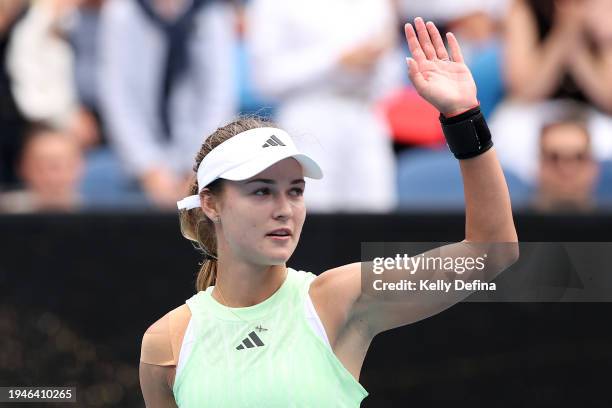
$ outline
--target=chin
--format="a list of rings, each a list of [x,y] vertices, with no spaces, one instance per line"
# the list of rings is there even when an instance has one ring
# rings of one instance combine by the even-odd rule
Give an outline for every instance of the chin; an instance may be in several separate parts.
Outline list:
[[[286,263],[290,257],[290,255],[283,255],[281,256],[271,256],[267,257],[268,263],[270,265],[282,265]]]
[[[284,251],[272,251],[261,255],[261,257],[266,265],[282,265],[286,263],[291,256],[292,252]]]

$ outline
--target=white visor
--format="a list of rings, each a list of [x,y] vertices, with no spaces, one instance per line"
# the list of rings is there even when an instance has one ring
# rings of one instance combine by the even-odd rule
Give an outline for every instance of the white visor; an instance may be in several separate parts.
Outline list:
[[[217,146],[206,155],[200,164],[197,173],[199,193],[212,182],[219,178],[237,181],[247,179],[256,175],[276,163],[287,158],[293,158],[301,164],[304,176],[315,179],[321,179],[323,175],[321,168],[312,158],[299,152],[289,134],[281,129],[266,127],[252,129],[236,135]],[[200,195],[192,195],[177,202],[178,210],[188,210],[200,207]]]

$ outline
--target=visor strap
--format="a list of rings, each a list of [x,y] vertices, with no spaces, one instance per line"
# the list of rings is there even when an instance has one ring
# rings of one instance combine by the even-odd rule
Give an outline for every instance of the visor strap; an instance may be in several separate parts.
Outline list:
[[[200,196],[198,195],[193,195],[185,198],[177,202],[177,206],[179,210],[190,210],[194,208],[199,208],[200,206]]]

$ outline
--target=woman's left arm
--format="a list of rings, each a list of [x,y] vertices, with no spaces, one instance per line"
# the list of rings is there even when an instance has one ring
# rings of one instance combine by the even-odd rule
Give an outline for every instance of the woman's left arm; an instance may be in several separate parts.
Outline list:
[[[460,47],[453,33],[446,34],[450,50],[449,54],[435,25],[431,21],[426,24],[419,17],[415,21],[416,33],[412,25],[406,24],[406,36],[413,58],[408,59],[410,78],[420,95],[438,109],[444,117],[449,118],[465,112],[479,105],[476,86],[470,71],[464,62]],[[463,179],[466,208],[466,240],[477,242],[515,242],[517,238],[512,216],[509,194],[502,170],[493,147],[487,151],[475,157],[459,161]]]
[[[462,275],[463,280],[478,279],[489,280],[517,260],[518,254],[517,236],[513,220],[508,190],[503,173],[493,147],[471,158],[460,160],[466,206],[465,241],[436,248],[422,255],[447,258],[474,257],[489,252],[488,264],[484,271]],[[471,292],[450,291],[433,295],[423,292],[408,292],[398,301],[397,294],[373,293],[361,289],[362,274],[370,270],[367,264],[355,263],[327,271],[317,278],[316,287],[331,330],[342,332],[349,325],[356,323],[370,336],[389,329],[417,321],[437,313],[467,297]],[[411,24],[406,24],[406,36],[413,58],[408,59],[410,78],[420,95],[432,104],[447,118],[466,112],[477,106],[476,86],[468,68],[464,63],[459,44],[452,34],[447,34],[450,56],[435,25],[416,18],[416,32]],[[442,269],[436,270],[417,268],[411,275],[402,269],[385,269],[383,277],[387,281],[394,282],[425,277],[431,281],[440,280],[450,282],[457,277]],[[466,133],[465,138],[474,136]]]

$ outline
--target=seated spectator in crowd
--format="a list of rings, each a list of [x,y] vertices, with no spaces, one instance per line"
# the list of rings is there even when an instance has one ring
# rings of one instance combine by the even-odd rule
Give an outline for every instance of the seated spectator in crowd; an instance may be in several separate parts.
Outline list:
[[[208,134],[231,119],[236,110],[236,97],[234,57],[235,43],[234,17],[231,5],[227,2],[210,0],[108,0],[103,6],[100,27],[100,92],[102,116],[110,145],[116,150],[126,172],[136,180],[151,200],[161,208],[175,208],[177,200],[183,196],[194,164],[194,154]]]
[[[401,85],[405,70],[399,61],[404,60],[397,47],[397,16],[392,0],[366,0],[357,2],[338,0],[315,0],[305,3],[298,0],[254,0],[249,5],[247,31],[256,89],[264,96],[277,102],[276,122],[283,128],[297,137],[296,141],[302,150],[313,155],[326,171],[325,179],[309,184],[305,202],[310,210],[317,212],[355,211],[364,212],[386,212],[395,208],[397,201],[395,186],[395,162],[388,125],[375,110],[375,104],[380,98]]]
[[[542,212],[575,211],[584,212],[594,209],[596,204],[594,194],[599,172],[599,166],[592,154],[592,149],[589,132],[583,120],[577,116],[574,118],[568,117],[560,121],[551,122],[543,127],[540,138],[540,153],[538,182],[533,204],[535,209]]]
[[[16,26],[9,46],[7,58],[7,68],[10,75],[12,91],[20,111],[30,122],[42,123],[67,131],[75,137],[84,148],[97,143],[99,136],[97,124],[90,111],[80,104],[74,80],[74,57],[72,48],[66,38],[68,30],[67,21],[76,11],[82,0],[39,0],[32,3],[26,15]]]
[[[612,3],[608,0],[514,0],[507,17],[505,39],[505,80],[509,98],[496,110],[490,124],[500,159],[504,167],[514,172],[527,182],[533,182],[537,175],[538,131],[561,99],[585,103],[591,107],[589,129],[597,159],[610,159],[612,154],[612,79]]]
[[[78,191],[83,166],[81,150],[77,141],[72,137],[63,132],[46,127],[37,127],[32,130],[26,138],[19,166],[19,173],[23,182],[23,189],[5,193],[0,196],[0,212],[19,213],[45,211],[73,211],[82,206]]]
[[[17,177],[15,171],[26,122],[17,107],[12,93],[9,75],[6,69],[6,52],[12,36],[16,22],[23,16],[27,7],[27,0],[0,0],[0,191],[15,186],[17,182]]]

